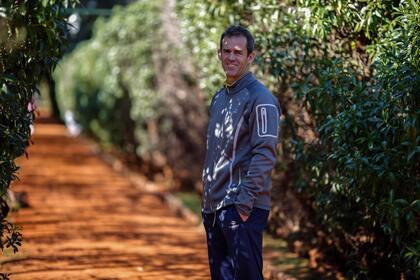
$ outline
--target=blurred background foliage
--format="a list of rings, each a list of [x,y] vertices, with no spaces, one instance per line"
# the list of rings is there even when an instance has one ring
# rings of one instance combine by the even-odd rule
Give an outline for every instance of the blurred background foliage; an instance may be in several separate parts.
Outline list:
[[[71,110],[85,132],[96,138],[108,149],[116,149],[132,162],[147,167],[150,173],[163,173],[181,182],[178,187],[198,187],[203,153],[206,103],[223,82],[224,76],[216,56],[220,35],[228,24],[239,23],[248,26],[255,36],[258,53],[254,71],[279,99],[284,112],[278,162],[273,177],[273,209],[268,229],[274,234],[286,237],[294,249],[317,263],[330,263],[351,279],[420,279],[419,133],[420,43],[420,4],[413,0],[398,1],[286,0],[196,1],[188,0],[162,1],[138,1],[124,8],[115,8],[109,20],[99,19],[95,25],[92,39],[81,43],[62,62],[55,75],[61,114]],[[169,19],[175,10],[179,26]]]
[[[74,1],[63,1],[45,0],[43,1],[0,1],[0,8],[0,198],[0,247],[2,251],[9,246],[15,253],[21,244],[22,237],[17,227],[6,220],[9,210],[8,200],[10,199],[8,189],[12,180],[17,179],[16,173],[18,169],[15,159],[24,154],[26,149],[30,142],[30,125],[34,118],[34,107],[32,102],[35,95],[38,91],[37,86],[43,76],[48,75],[56,65],[62,53],[64,44],[66,39],[65,34],[67,29],[64,11]],[[7,274],[1,274],[2,279],[7,279]]]
[[[163,1],[138,1],[124,8],[117,6],[112,10],[112,15],[109,19],[99,18],[93,27],[92,38],[82,42],[70,53],[64,57],[54,76],[57,83],[57,98],[62,118],[65,119],[66,112],[71,112],[74,118],[81,126],[84,132],[97,139],[105,150],[119,154],[126,162],[140,168],[142,172],[152,176],[157,173],[176,178],[179,185],[190,187],[200,180],[200,166],[191,162],[201,162],[204,151],[204,136],[206,118],[204,101],[196,91],[191,73],[172,62],[179,60],[178,39],[161,28],[164,24],[169,25],[163,18]],[[193,95],[186,99],[188,91]]]
[[[75,50],[63,59],[54,75],[57,85],[57,96],[63,119],[65,112],[69,110],[75,113],[75,118],[87,132],[94,136],[105,146],[114,145],[118,147],[127,155],[139,153],[140,156],[153,144],[144,137],[147,120],[159,118],[159,97],[155,91],[155,72],[152,66],[152,49],[156,35],[159,31],[158,10],[158,2],[141,2],[123,9],[117,6],[113,10],[113,16],[106,22],[101,18],[94,24],[92,40],[81,42]]]

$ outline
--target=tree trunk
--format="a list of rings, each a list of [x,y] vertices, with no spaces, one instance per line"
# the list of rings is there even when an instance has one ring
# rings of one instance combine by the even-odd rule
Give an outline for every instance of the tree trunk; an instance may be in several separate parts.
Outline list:
[[[53,118],[61,121],[60,113],[58,104],[56,96],[55,86],[55,82],[51,74],[52,73],[47,73],[45,77],[45,80],[48,86],[49,97],[51,109],[51,113]]]

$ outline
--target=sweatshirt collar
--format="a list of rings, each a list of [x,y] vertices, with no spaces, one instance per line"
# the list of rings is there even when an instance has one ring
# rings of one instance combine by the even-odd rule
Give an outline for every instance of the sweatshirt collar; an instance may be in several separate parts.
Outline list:
[[[236,81],[233,84],[229,85],[226,82],[224,85],[225,88],[227,93],[230,95],[230,94],[234,94],[238,92],[250,84],[250,83],[255,81],[256,79],[254,75],[250,72],[248,72],[246,73]]]

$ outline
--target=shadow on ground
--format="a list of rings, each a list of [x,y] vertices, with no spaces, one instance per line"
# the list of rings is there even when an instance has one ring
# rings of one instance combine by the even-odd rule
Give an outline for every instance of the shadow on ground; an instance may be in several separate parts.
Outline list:
[[[164,205],[159,197],[131,184],[129,180],[115,171],[95,156],[90,147],[79,140],[68,137],[64,127],[49,118],[40,118],[35,129],[34,143],[29,149],[29,159],[23,158],[19,160],[20,170],[19,175],[20,179],[11,186],[14,191],[27,192],[30,206],[12,215],[13,222],[21,226],[24,239],[23,247],[17,255],[7,254],[1,258],[1,271],[11,273],[12,279],[157,279],[209,279],[204,236],[200,230],[177,217]]]

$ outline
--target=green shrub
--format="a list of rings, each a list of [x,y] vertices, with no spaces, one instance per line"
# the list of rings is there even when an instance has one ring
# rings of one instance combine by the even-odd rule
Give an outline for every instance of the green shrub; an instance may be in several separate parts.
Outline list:
[[[147,136],[147,122],[158,115],[159,98],[155,89],[155,74],[152,65],[152,50],[155,37],[159,34],[158,1],[153,2],[141,1],[125,8],[117,7],[113,9],[113,16],[107,21],[101,19],[95,23],[93,39],[82,43],[70,54],[63,59],[54,75],[57,82],[58,100],[63,114],[68,110],[74,112],[76,120],[81,124],[85,131],[96,137],[106,147],[115,146],[127,154],[140,155],[153,145]]]
[[[164,28],[164,24],[171,25],[168,19],[163,20],[163,12],[169,13],[161,1],[138,1],[124,8],[116,8],[109,19],[96,22],[92,39],[79,45],[73,52],[64,58],[55,74],[57,85],[58,98],[63,114],[68,110],[73,111],[76,119],[86,132],[98,139],[104,147],[120,152],[134,164],[149,175],[164,172],[169,177],[175,178],[173,185],[188,189],[199,180],[201,172],[198,162],[202,162],[202,158],[205,141],[200,132],[205,131],[205,103],[191,81],[191,75],[186,69],[187,59],[180,63],[182,55],[177,46],[176,34],[171,34],[168,27]]]
[[[319,141],[308,145],[298,153],[306,173],[310,174],[306,190],[313,196],[318,216],[327,230],[335,237],[345,241],[344,245],[337,245],[337,249],[347,258],[353,260],[356,265],[347,265],[349,275],[356,278],[380,279],[385,276],[397,279],[401,273],[411,280],[420,276],[419,226],[417,220],[420,213],[419,184],[419,142],[418,129],[419,108],[418,89],[420,84],[418,32],[420,27],[419,4],[412,2],[402,2],[401,6],[393,7],[394,13],[387,15],[387,11],[368,6],[377,16],[380,11],[383,16],[370,20],[375,27],[367,26],[361,29],[366,37],[371,36],[370,43],[367,47],[371,54],[372,64],[368,65],[368,74],[346,54],[331,55],[331,49],[320,57],[308,56],[304,64],[313,71],[308,79],[302,79],[295,84],[296,93],[304,99],[316,123]],[[349,17],[342,21],[343,24],[353,20]],[[372,31],[378,29],[374,38]],[[352,36],[361,35],[352,32]],[[352,40],[363,40],[357,37]],[[339,24],[331,27],[339,28]],[[356,30],[360,29],[356,23]]]

